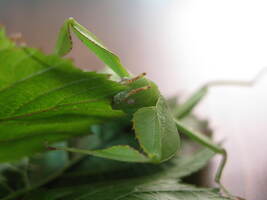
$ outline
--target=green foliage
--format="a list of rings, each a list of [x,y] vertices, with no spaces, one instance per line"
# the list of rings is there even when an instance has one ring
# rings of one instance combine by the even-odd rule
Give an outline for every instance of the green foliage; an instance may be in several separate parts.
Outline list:
[[[84,134],[89,134],[89,125],[96,124],[124,115],[121,111],[112,110],[111,106],[112,96],[126,87],[115,82],[108,80],[108,76],[103,74],[98,74],[94,72],[84,72],[79,69],[74,67],[70,61],[62,59],[53,55],[47,56],[35,49],[15,47],[4,37],[3,31],[1,31],[0,38],[0,50],[0,88],[0,162],[10,161],[24,156],[33,154],[34,152],[44,150],[46,144]]]
[[[18,47],[5,36],[4,30],[0,28],[0,156],[0,200],[13,200],[18,199],[37,200],[92,200],[112,200],[116,199],[125,200],[158,200],[165,199],[176,200],[181,199],[226,200],[227,198],[222,197],[217,189],[201,188],[183,183],[183,179],[203,168],[214,153],[207,149],[202,149],[196,153],[192,144],[188,142],[183,143],[182,151],[178,154],[172,149],[177,149],[180,143],[176,128],[167,107],[165,99],[159,98],[156,105],[139,109],[133,116],[134,130],[132,130],[132,120],[121,111],[112,109],[113,96],[128,89],[126,85],[111,81],[107,75],[94,72],[85,72],[75,67],[70,61],[62,59],[55,55],[45,55],[38,50],[26,47]],[[132,163],[127,163],[84,155],[80,156],[66,151],[54,151],[42,152],[45,148],[45,144],[53,144],[58,148],[66,148],[70,145],[79,148],[87,148],[92,149],[90,154],[102,157],[112,158],[112,153],[126,161],[146,161],[152,158],[157,162],[173,157],[168,161],[160,164]],[[65,54],[72,46],[65,37],[69,37],[68,33],[63,32],[62,42],[67,42],[59,54]],[[190,123],[194,124],[197,129],[206,130],[206,124],[192,118]],[[137,139],[132,136],[136,130]],[[159,128],[151,131],[151,127]],[[153,155],[146,157],[151,151]],[[102,46],[98,43],[98,50]],[[162,146],[162,142],[169,145]]]
[[[49,199],[53,200],[64,199],[72,200],[77,199],[104,199],[108,200],[119,199],[123,199],[128,200],[137,198],[138,199],[153,199],[171,198],[175,200],[180,198],[189,199],[199,198],[202,199],[212,199],[225,200],[226,198],[221,197],[216,189],[198,188],[194,186],[182,183],[181,178],[185,177],[201,169],[214,154],[205,148],[194,154],[180,156],[176,157],[170,161],[159,165],[140,164],[128,165],[113,161],[113,167],[112,166],[109,160],[90,160],[90,164],[94,166],[98,161],[98,165],[106,166],[107,168],[106,172],[102,176],[97,173],[90,174],[76,174],[72,172],[77,170],[77,168],[70,168],[71,170],[67,171],[53,184],[53,188],[41,187],[27,195],[27,199]],[[33,182],[33,186],[39,182]],[[73,182],[76,182],[75,186],[73,186]],[[83,163],[79,163],[77,167]],[[114,165],[118,166],[114,169]]]

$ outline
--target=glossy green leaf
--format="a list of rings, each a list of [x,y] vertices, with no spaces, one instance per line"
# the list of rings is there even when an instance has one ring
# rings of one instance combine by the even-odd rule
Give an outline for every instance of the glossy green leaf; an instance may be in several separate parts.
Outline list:
[[[121,63],[119,58],[113,53],[105,47],[95,35],[90,32],[84,27],[77,22],[77,21],[72,18],[66,20],[60,31],[56,46],[55,51],[58,55],[62,56],[66,54],[71,50],[72,46],[72,41],[70,31],[71,29],[75,34],[91,51],[109,67],[116,73],[121,77],[127,77],[130,75],[129,74],[126,69],[125,69]]]
[[[116,111],[111,108],[111,102],[114,95],[126,87],[109,80],[107,75],[90,72],[86,72],[74,67],[70,61],[62,59],[56,56],[47,56],[35,49],[13,47],[12,45],[7,47],[4,43],[0,43],[0,84],[0,162],[10,161],[45,149],[45,143],[50,143],[62,140],[83,134],[88,134],[90,125],[100,123],[123,115],[122,111]],[[8,41],[3,34],[0,34],[0,41]]]
[[[136,136],[142,148],[154,162],[159,162],[167,160],[171,157],[175,155],[180,146],[180,141],[178,132],[172,116],[163,97],[159,97],[158,101],[156,106],[150,107],[145,107],[140,109],[134,114],[133,119],[134,127],[136,134]]]

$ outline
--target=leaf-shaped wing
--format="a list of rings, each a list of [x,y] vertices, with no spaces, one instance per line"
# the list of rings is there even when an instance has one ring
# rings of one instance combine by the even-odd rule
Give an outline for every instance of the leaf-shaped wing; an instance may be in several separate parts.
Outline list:
[[[156,106],[150,107],[145,107],[140,109],[134,114],[133,121],[137,139],[139,140],[140,145],[142,148],[154,162],[161,162],[167,160],[171,157],[175,155],[180,146],[180,140],[178,132],[172,116],[168,108],[165,100],[163,97],[159,97],[158,101]]]

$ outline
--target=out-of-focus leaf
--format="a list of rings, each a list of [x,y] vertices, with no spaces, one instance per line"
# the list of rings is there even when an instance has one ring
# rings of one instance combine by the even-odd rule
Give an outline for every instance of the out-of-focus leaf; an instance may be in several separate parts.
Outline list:
[[[61,151],[50,151],[40,154],[38,154],[30,159],[28,169],[28,173],[30,184],[32,185],[39,182],[52,174],[56,173],[64,168],[71,161],[67,152]],[[56,145],[58,146],[67,146],[66,142],[61,142]]]
[[[108,183],[101,184],[95,185],[89,185],[74,187],[65,188],[50,190],[44,192],[34,197],[38,198],[38,196],[45,196],[45,199],[54,200],[58,200],[62,199],[67,200],[92,200],[90,199],[99,200],[130,200],[134,199],[139,200],[160,200],[164,199],[177,200],[183,199],[198,200],[227,200],[228,198],[222,197],[216,189],[198,188],[193,186],[180,183],[178,181],[167,179],[158,181],[142,180],[130,180]],[[60,193],[63,195],[59,197]]]
[[[75,178],[75,176],[69,177],[72,178],[70,183],[78,182],[87,184],[73,187],[62,187],[57,189],[47,190],[41,194],[46,194],[48,199],[55,200],[63,198],[64,200],[85,199],[99,199],[103,200],[124,199],[126,200],[134,198],[153,199],[160,199],[164,197],[176,200],[183,198],[185,199],[191,197],[206,199],[207,200],[212,199],[212,200],[216,199],[220,200],[225,199],[220,196],[217,190],[206,189],[198,188],[180,183],[179,179],[189,175],[197,171],[207,164],[208,160],[215,154],[206,149],[204,149],[199,152],[192,155],[182,156],[175,158],[168,162],[158,165],[140,164],[128,165],[128,171],[127,166],[123,166],[117,171],[110,171],[111,176],[107,173],[103,178],[102,181],[98,180],[96,184],[92,175],[86,176],[84,174]],[[68,181],[63,175],[63,184]],[[58,198],[60,194],[65,194],[65,196]],[[101,174],[97,174],[98,178]]]

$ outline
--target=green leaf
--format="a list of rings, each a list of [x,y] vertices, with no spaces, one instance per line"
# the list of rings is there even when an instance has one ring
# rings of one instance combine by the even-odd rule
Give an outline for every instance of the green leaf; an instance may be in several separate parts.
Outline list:
[[[7,47],[5,42],[0,44],[0,84],[0,162],[4,162],[9,161],[23,157],[45,149],[44,143],[51,143],[83,134],[88,134],[90,125],[99,123],[125,115],[120,111],[116,111],[111,108],[112,97],[126,87],[118,83],[108,80],[108,76],[103,74],[98,74],[94,72],[84,72],[74,67],[70,61],[62,59],[56,56],[47,56],[37,50],[28,48],[20,48],[11,46]],[[7,41],[2,35],[0,40]]]
[[[197,171],[207,164],[208,160],[215,154],[208,149],[204,149],[193,155],[181,156],[177,157],[169,162],[154,166],[148,165],[134,166],[136,167],[130,171],[133,173],[140,172],[132,177],[139,177],[132,179],[129,178],[125,181],[118,181],[118,183],[111,183],[104,185],[96,186],[98,187],[91,186],[94,192],[84,190],[77,195],[82,199],[90,199],[89,197],[96,199],[104,199],[109,200],[118,198],[119,199],[127,200],[136,199],[171,199],[175,200],[182,199],[203,199],[207,200],[212,199],[225,200],[226,198],[221,197],[217,190],[212,189],[198,188],[188,185],[183,184],[177,181],[180,178],[185,177]],[[98,188],[105,193],[97,192]],[[154,171],[152,173],[148,171]]]
[[[105,158],[113,158],[125,161],[146,162],[151,159],[156,162],[163,161],[175,156],[169,161],[158,165],[146,164],[131,164],[108,166],[102,171],[106,173],[90,173],[86,176],[75,174],[86,157],[76,157],[64,151],[49,152],[24,160],[26,162],[0,164],[0,200],[24,199],[63,200],[145,200],[149,199],[156,200],[166,199],[175,200],[181,199],[212,200],[226,200],[227,198],[222,197],[217,189],[200,188],[182,183],[181,179],[202,168],[214,154],[211,150],[204,149],[193,155],[177,154],[176,149],[180,147],[180,140],[171,114],[164,99],[160,97],[155,107],[140,108],[134,115],[134,126],[137,137],[144,152],[140,152],[127,145],[120,145],[121,139],[128,141],[129,136],[133,135],[133,130],[129,130],[130,122],[121,111],[111,109],[111,105],[114,95],[128,88],[118,83],[110,81],[106,75],[102,75],[91,72],[84,72],[74,67],[72,63],[55,56],[46,56],[34,49],[16,47],[6,37],[4,32],[0,30],[0,149],[0,162],[14,160],[44,150],[44,143],[51,143],[91,132],[96,134],[94,138],[87,136],[86,146],[94,148],[105,148],[101,150],[85,150],[90,154]],[[114,61],[111,55],[105,53],[111,53],[99,42],[97,38],[71,18],[63,27],[59,41],[58,50],[59,54],[65,54],[72,47],[69,31],[69,25],[73,28],[76,35],[98,56],[113,69],[117,74],[122,76],[124,72],[119,70],[124,69],[118,60]],[[115,130],[110,130],[99,124],[120,117],[115,126]],[[79,139],[71,140],[76,146],[83,145]],[[3,173],[11,169],[15,172],[13,174]],[[67,143],[63,141],[61,149],[65,147]],[[101,165],[109,162],[103,159]],[[124,123],[122,119],[127,119],[128,123]],[[74,177],[68,175],[74,172]],[[203,128],[202,124],[196,128]],[[73,153],[78,150],[72,148]],[[110,147],[111,143],[117,146]],[[133,136],[131,142],[135,143]]]
[[[98,38],[75,20],[73,18],[69,18],[71,19],[66,20],[60,31],[56,46],[55,51],[58,55],[62,56],[66,54],[71,50],[72,46],[72,41],[70,32],[70,28],[75,34],[93,53],[108,66],[116,73],[121,77],[127,77],[130,75],[127,71],[123,66],[120,61],[120,60],[117,55],[116,55],[109,50],[102,44]]]
[[[113,183],[109,183],[105,184],[76,187],[71,187],[58,190],[47,191],[42,195],[46,195],[47,199],[53,200],[57,200],[63,197],[57,198],[58,194],[65,192],[64,200],[92,200],[90,199],[99,200],[116,200],[114,199],[123,200],[160,200],[164,199],[177,200],[183,199],[198,200],[225,200],[229,199],[221,196],[218,192],[218,190],[202,188],[197,188],[193,186],[180,183],[174,180],[166,180],[156,181],[140,180],[122,181]]]
[[[198,171],[207,165],[208,161],[216,154],[214,152],[206,148],[205,148],[192,155],[188,156],[182,156],[172,160],[171,164],[173,164],[166,169],[166,166],[164,167],[165,171],[162,171],[162,175],[161,176],[172,178],[181,178],[186,177]]]
[[[148,177],[151,179],[172,178],[179,179],[190,175],[196,172],[205,166],[208,162],[210,158],[214,156],[214,153],[208,149],[204,148],[196,153],[189,152],[184,152],[184,150],[192,145],[185,141],[184,147],[183,154],[175,157],[169,161],[156,165],[152,164],[140,163],[133,163],[117,162],[113,160],[103,159],[95,157],[89,157],[82,162],[76,167],[74,171],[69,172],[65,175],[68,177],[76,177],[80,180],[83,178],[87,180],[91,179],[94,180],[95,178],[99,180],[102,177],[104,181],[113,180],[119,177],[116,176],[118,173],[120,178],[125,178]],[[103,173],[105,176],[101,177]]]
[[[67,172],[61,177],[59,177],[58,182],[60,183],[59,187],[55,184],[53,188],[48,190],[43,187],[31,192],[31,195],[25,199],[49,199],[54,200],[63,198],[71,200],[74,199],[103,199],[112,200],[120,197],[127,200],[133,198],[137,195],[141,197],[148,198],[148,194],[153,194],[155,198],[159,198],[163,195],[172,196],[175,200],[186,192],[189,196],[194,194],[205,197],[209,200],[213,196],[219,196],[218,192],[212,190],[197,188],[180,183],[178,180],[197,171],[207,164],[208,160],[215,154],[207,149],[203,149],[196,153],[192,153],[185,155],[181,155],[169,161],[159,165],[143,164],[128,164],[120,167],[116,170],[111,166],[110,171],[106,171],[105,174],[90,174],[93,169],[89,167],[88,174],[83,173],[83,174],[72,176],[67,175],[72,173],[72,171]],[[100,159],[90,161],[91,165],[96,167],[95,162],[102,162],[101,166],[105,166],[110,165],[110,160]],[[75,167],[73,173],[79,173],[80,169]],[[19,191],[16,192],[19,194],[25,194]],[[97,169],[101,170],[99,163]],[[69,183],[72,187],[66,187]],[[50,176],[55,176],[52,172]],[[74,187],[73,182],[77,183]],[[16,197],[13,193],[13,198]],[[128,169],[124,170],[126,166]],[[120,164],[124,163],[116,162]],[[96,173],[98,171],[94,169]]]
[[[156,106],[150,107],[145,107],[140,109],[135,113],[133,117],[134,127],[136,133],[136,137],[137,137],[143,150],[155,161],[164,161],[175,155],[177,150],[180,146],[180,141],[178,133],[171,114],[163,97],[159,97],[159,99]]]

